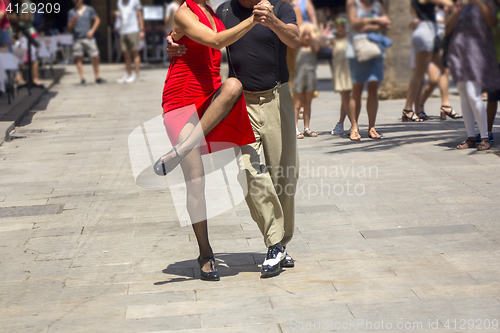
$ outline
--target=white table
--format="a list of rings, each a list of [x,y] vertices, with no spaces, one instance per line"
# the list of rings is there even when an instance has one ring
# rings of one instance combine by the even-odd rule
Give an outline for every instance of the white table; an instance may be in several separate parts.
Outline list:
[[[73,35],[71,34],[61,34],[59,35],[54,36],[51,38],[55,38],[55,39],[59,45],[73,46]]]
[[[63,34],[59,35],[53,36],[57,42],[61,49],[62,55],[63,53],[64,63],[67,63],[65,64],[71,63],[73,59],[72,56],[73,34]]]

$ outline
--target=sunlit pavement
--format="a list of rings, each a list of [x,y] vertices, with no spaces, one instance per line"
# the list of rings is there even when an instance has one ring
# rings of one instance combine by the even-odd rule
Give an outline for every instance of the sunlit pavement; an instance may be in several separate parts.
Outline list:
[[[151,191],[137,186],[132,172],[129,135],[139,126],[161,114],[161,97],[166,69],[144,69],[138,82],[126,86],[114,82],[124,74],[122,65],[103,66],[103,76],[109,84],[80,86],[75,68],[69,67],[61,82],[51,89],[12,135],[15,139],[0,146],[0,314],[1,332],[264,332],[331,331],[348,332],[386,330],[447,332],[470,331],[497,331],[500,318],[500,192],[500,160],[498,147],[484,153],[473,150],[458,151],[454,147],[466,137],[463,120],[439,120],[440,99],[431,99],[425,107],[432,120],[422,123],[401,123],[402,100],[382,101],[376,125],[382,140],[370,140],[367,135],[367,118],[364,108],[360,120],[361,142],[349,141],[347,120],[343,137],[329,135],[339,117],[340,97],[331,91],[331,83],[322,80],[319,98],[314,100],[311,128],[319,133],[319,137],[299,140],[301,170],[297,194],[295,235],[287,250],[296,261],[295,268],[288,268],[275,278],[260,279],[259,270],[267,250],[244,202],[235,202],[223,213],[208,220],[210,236],[222,281],[216,282],[199,281],[197,242],[190,227],[181,227],[169,188]],[[320,78],[328,78],[329,68],[320,66]],[[460,112],[458,96],[453,95],[452,104]],[[93,81],[89,71],[87,81]]]

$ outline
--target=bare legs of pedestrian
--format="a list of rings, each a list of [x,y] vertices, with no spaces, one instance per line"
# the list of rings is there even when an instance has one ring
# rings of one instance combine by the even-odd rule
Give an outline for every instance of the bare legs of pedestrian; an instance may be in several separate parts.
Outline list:
[[[75,59],[77,70],[81,80],[85,79],[84,78],[83,61],[83,56],[76,56]]]
[[[351,92],[350,90],[346,91],[340,91],[341,99],[341,107],[340,112],[339,123],[344,123],[346,117],[349,112],[349,107]]]
[[[310,129],[310,125],[312,110],[312,101],[314,94],[314,92],[310,92],[306,91],[303,94],[303,107],[304,111],[303,115],[304,125],[304,135],[313,136],[315,132],[311,131]]]
[[[96,57],[92,57],[92,63],[93,67],[94,75],[95,80],[98,80],[100,78],[99,69],[99,58],[97,55]]]
[[[139,74],[140,69],[140,65],[141,59],[138,51],[136,49],[135,51],[131,51],[131,55],[134,62],[135,75],[138,76]]]
[[[368,136],[373,139],[380,139],[381,137],[375,129],[375,126],[378,109],[378,94],[379,82],[377,81],[367,82],[367,87],[368,95],[366,109],[367,107],[368,119]]]
[[[84,69],[83,66],[83,56],[76,56],[75,59],[77,70],[81,80],[82,80],[82,83],[85,83]],[[101,78],[100,77],[99,69],[100,61],[99,56],[94,56],[96,57],[92,57],[92,63],[94,75],[96,81]]]
[[[431,96],[436,86],[439,86],[440,93],[441,99],[441,107],[452,110],[449,98],[449,80],[450,70],[442,65],[441,59],[439,54],[434,53],[431,59],[431,63],[428,67],[427,72],[429,80],[429,84],[424,89],[421,97],[419,111],[424,111],[424,106],[429,97]],[[446,114],[441,113],[441,118],[446,118]],[[422,81],[422,86],[424,83]]]
[[[497,112],[498,108],[498,101],[489,101],[487,104],[487,120],[488,132],[491,133],[492,133],[492,129]]]
[[[124,51],[123,54],[124,59],[125,63],[126,72],[127,76],[131,77],[131,51]]]
[[[39,76],[39,61],[33,61],[32,64],[32,75],[33,83],[37,85],[39,85],[41,84]]]
[[[403,112],[403,120],[422,121],[418,117],[414,112],[414,110],[418,110],[420,104],[420,100],[425,74],[432,56],[432,52],[427,52],[423,51],[421,52],[417,52],[415,56],[415,67],[413,71],[413,75],[410,81],[409,86],[407,92],[407,97],[405,105]]]
[[[349,105],[349,111],[348,116],[351,123],[351,128],[350,139],[354,141],[360,141],[361,137],[359,133],[358,121],[361,109],[361,99],[364,86],[364,83],[354,83],[350,100]]]

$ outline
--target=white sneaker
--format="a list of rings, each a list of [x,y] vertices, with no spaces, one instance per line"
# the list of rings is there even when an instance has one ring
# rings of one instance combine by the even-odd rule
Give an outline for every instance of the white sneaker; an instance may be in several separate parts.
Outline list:
[[[134,73],[128,77],[125,82],[125,83],[129,84],[135,82],[137,79],[137,75],[136,77],[135,73]]]
[[[344,128],[343,123],[339,123],[341,122],[337,123],[334,129],[332,130],[331,135],[340,135],[344,134]]]
[[[117,80],[118,83],[121,84],[125,83],[128,79],[129,77],[126,73],[122,78]]]

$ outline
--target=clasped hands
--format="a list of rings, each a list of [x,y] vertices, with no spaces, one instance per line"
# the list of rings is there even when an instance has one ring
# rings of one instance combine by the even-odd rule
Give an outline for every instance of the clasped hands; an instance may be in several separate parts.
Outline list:
[[[265,26],[270,26],[272,23],[275,17],[273,12],[274,6],[272,6],[270,2],[266,0],[263,0],[254,6],[253,14],[254,16],[254,22],[259,23]],[[172,57],[178,57],[183,55],[187,50],[185,45],[181,44],[174,43],[173,39],[170,35],[166,37],[167,43],[167,53]]]
[[[253,14],[254,16],[254,22],[259,23],[265,26],[270,26],[274,21],[275,17],[273,11],[274,7],[270,2],[266,0],[267,1],[262,1],[258,3],[258,4],[254,6]]]

